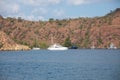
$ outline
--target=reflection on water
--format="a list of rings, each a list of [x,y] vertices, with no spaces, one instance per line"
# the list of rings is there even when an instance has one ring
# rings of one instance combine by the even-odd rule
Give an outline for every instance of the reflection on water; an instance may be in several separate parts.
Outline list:
[[[91,50],[87,49],[89,50],[77,50],[59,51],[49,51],[45,50],[35,51],[20,51],[0,52],[0,80],[120,80],[120,62],[119,64],[120,58],[120,50]]]

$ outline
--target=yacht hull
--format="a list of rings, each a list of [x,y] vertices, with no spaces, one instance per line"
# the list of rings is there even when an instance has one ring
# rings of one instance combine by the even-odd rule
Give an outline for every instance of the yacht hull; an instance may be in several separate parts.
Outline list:
[[[48,50],[68,50],[68,48],[64,47],[62,48],[48,48]]]

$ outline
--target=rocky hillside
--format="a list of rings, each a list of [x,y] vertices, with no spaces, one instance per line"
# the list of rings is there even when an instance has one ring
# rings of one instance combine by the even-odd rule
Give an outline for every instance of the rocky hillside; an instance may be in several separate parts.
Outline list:
[[[54,42],[62,44],[64,44],[66,38],[69,37],[70,37],[71,43],[76,45],[80,47],[81,48],[90,48],[94,42],[95,47],[100,48],[105,48],[109,47],[110,43],[115,43],[113,44],[119,48],[120,48],[120,8],[119,8],[114,11],[112,11],[106,15],[101,17],[88,18],[84,18],[80,17],[81,18],[71,19],[55,20],[52,18],[48,20],[50,21],[31,21],[25,20],[20,17],[17,19],[8,17],[6,18],[2,18],[4,17],[0,16],[0,31],[4,31],[8,36],[16,42],[20,44],[28,45],[31,47],[35,46],[37,43],[37,46],[44,48],[51,44],[51,34],[54,38]]]
[[[31,49],[27,46],[22,45],[18,44],[17,44],[12,40],[8,37],[10,36],[8,36],[2,31],[0,31],[0,50],[27,50]]]

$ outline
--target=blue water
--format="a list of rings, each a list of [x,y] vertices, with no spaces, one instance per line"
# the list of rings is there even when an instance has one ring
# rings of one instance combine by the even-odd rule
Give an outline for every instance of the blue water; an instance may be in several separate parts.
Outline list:
[[[50,51],[46,50],[32,51],[0,51],[0,80],[120,80],[120,50],[111,50],[99,49],[95,50],[85,49],[79,49],[81,50],[76,50],[58,51]]]

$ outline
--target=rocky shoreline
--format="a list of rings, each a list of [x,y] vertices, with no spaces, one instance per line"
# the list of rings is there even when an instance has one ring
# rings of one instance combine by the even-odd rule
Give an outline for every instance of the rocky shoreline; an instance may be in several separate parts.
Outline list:
[[[8,38],[10,37],[8,36],[2,31],[0,31],[0,49],[1,51],[5,51],[9,50],[9,51],[13,50],[17,51],[15,50],[30,50],[30,48],[28,46],[15,43],[12,39]]]
[[[11,51],[24,50],[29,50],[31,49],[27,46],[23,45],[16,44],[18,45],[16,45],[5,47],[0,48],[0,51]]]

